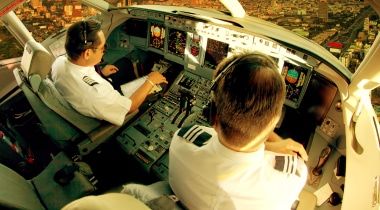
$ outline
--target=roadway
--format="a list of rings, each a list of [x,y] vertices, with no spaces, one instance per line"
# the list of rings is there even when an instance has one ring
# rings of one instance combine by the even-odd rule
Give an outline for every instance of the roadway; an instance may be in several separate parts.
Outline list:
[[[338,42],[342,44],[343,45],[342,52],[342,53],[347,51],[350,46],[354,41],[357,37],[357,32],[362,30],[363,29],[364,21],[365,18],[376,14],[372,8],[371,7],[367,7],[357,16],[352,24],[347,27],[346,26],[342,26],[343,28],[347,28],[343,30],[347,32],[348,36],[345,36],[346,33],[342,33],[342,32],[339,33],[330,40],[330,42]],[[329,47],[327,42],[325,47]]]

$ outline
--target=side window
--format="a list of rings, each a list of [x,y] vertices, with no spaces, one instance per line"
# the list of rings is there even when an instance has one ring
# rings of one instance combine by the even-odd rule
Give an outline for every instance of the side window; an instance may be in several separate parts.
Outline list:
[[[379,121],[380,121],[380,87],[373,89],[371,93],[371,102],[376,114]]]

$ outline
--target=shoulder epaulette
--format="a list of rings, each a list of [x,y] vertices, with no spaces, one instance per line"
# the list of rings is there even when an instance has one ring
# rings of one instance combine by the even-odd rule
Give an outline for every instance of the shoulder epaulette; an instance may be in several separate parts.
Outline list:
[[[210,134],[203,130],[201,126],[197,125],[190,125],[184,127],[179,130],[178,135],[179,136],[183,137],[186,141],[190,142],[200,147],[201,146],[205,145],[210,138],[212,137],[211,134]]]
[[[298,175],[296,176],[301,176],[301,173],[302,167],[304,163],[302,160],[295,156],[290,155],[286,155],[284,156],[275,156],[275,163],[274,167],[275,169],[284,173]]]
[[[82,79],[85,83],[91,86],[93,86],[99,83],[97,82],[90,77],[88,76],[84,76]]]

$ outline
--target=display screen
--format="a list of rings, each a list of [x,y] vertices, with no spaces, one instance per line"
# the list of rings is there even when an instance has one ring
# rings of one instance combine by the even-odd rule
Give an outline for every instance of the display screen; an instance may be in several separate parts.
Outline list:
[[[164,50],[165,33],[166,35],[164,24],[162,23],[151,22],[150,24],[149,35],[150,37],[149,42],[149,46],[160,50]]]
[[[126,32],[126,34],[142,38],[146,38],[147,36],[147,24],[146,20],[135,19],[131,18],[133,19],[128,19],[122,27],[122,30]]]
[[[282,70],[282,76],[284,77],[286,85],[286,99],[298,103],[300,102],[300,95],[301,97],[303,87],[308,83],[306,81],[308,73],[311,70],[291,63],[287,61],[285,61]]]
[[[229,44],[208,38],[207,41],[205,57],[204,62],[204,66],[213,69],[215,69],[218,64],[225,58],[227,57],[228,52]]]
[[[320,125],[323,121],[330,107],[337,92],[337,87],[329,81],[321,76],[317,74],[313,74],[310,80],[300,106],[299,109],[301,112],[306,114],[314,119]]]
[[[200,49],[199,50],[200,46],[201,40],[202,37],[200,35],[191,33],[190,36],[191,37],[190,50],[191,55],[195,57],[198,57]]]
[[[186,32],[176,29],[169,29],[168,46],[168,51],[169,53],[180,57],[184,57],[185,50],[186,46]]]

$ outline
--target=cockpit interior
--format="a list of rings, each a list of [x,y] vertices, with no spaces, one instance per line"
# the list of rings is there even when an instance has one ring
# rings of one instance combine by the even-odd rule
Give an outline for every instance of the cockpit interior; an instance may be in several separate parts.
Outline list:
[[[75,114],[57,111],[52,106],[71,107],[65,102],[46,97],[46,101],[57,100],[51,103],[43,101],[38,105],[29,99],[25,101],[25,91],[21,84],[30,83],[31,88],[38,83],[36,100],[40,100],[41,82],[50,95],[49,83],[44,81],[55,58],[65,55],[66,28],[38,44],[44,49],[34,46],[34,39],[25,34],[17,36],[25,46],[23,57],[16,59],[15,64],[2,64],[0,73],[13,77],[1,99],[1,113],[19,113],[13,106],[24,106],[28,108],[28,121],[18,123],[17,119],[1,121],[1,128],[6,135],[22,140],[23,144],[29,144],[30,138],[38,144],[30,135],[38,129],[38,137],[43,135],[47,142],[54,138],[60,147],[52,146],[54,153],[63,148],[68,149],[93,167],[95,176],[98,170],[98,188],[105,191],[125,182],[139,182],[146,184],[169,179],[169,159],[168,152],[174,132],[186,125],[195,124],[209,126],[208,117],[203,111],[210,100],[210,88],[213,83],[213,74],[219,62],[235,53],[250,51],[260,51],[272,57],[277,63],[286,85],[286,93],[281,118],[274,131],[283,138],[291,138],[302,144],[308,153],[309,159],[306,163],[310,174],[303,190],[313,196],[313,205],[310,209],[378,209],[380,200],[380,161],[378,120],[370,105],[369,92],[380,84],[376,61],[380,41],[378,37],[357,72],[353,74],[335,57],[323,47],[274,24],[247,15],[240,17],[236,13],[228,14],[217,11],[183,7],[156,5],[138,5],[119,8],[88,0],[80,2],[89,4],[102,12],[89,18],[101,21],[108,48],[100,65],[112,64],[121,58],[127,58],[133,65],[136,78],[142,77],[153,71],[159,71],[170,83],[157,87],[157,92],[150,95],[137,112],[127,116],[124,124],[119,127],[111,125],[106,122],[84,118]],[[8,27],[10,31],[22,31],[22,23],[10,13],[0,16],[0,21],[13,25]],[[37,53],[28,58],[29,47],[50,56],[51,61],[41,60],[34,67],[30,65]],[[36,77],[31,76],[32,68],[45,68],[47,72]],[[341,199],[337,204],[329,201],[333,193]],[[379,13],[379,1],[371,1],[371,5]],[[23,74],[27,81],[17,80],[18,74]],[[41,119],[50,116],[51,111],[57,116],[47,119]],[[61,128],[51,128],[54,121]],[[66,114],[72,121],[61,116]],[[43,110],[40,104],[47,104]]]

